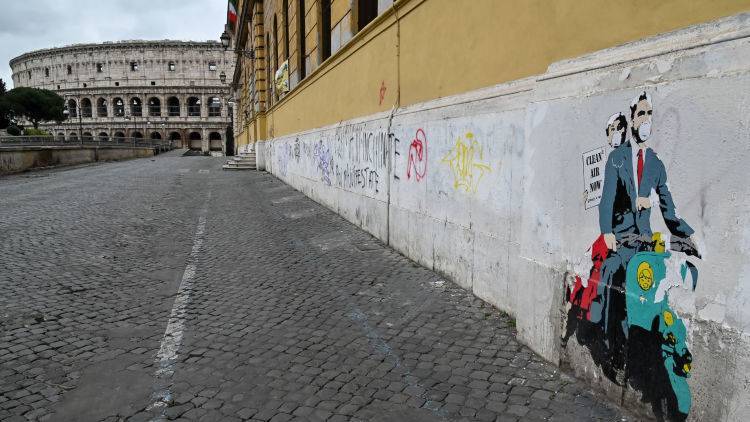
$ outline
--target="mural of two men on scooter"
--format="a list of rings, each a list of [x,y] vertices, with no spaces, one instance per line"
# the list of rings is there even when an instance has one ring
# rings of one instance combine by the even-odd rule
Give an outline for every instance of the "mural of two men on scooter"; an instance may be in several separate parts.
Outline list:
[[[593,360],[607,378],[618,385],[631,387],[640,393],[643,401],[651,404],[655,416],[662,420],[684,420],[690,412],[691,398],[687,380],[690,375],[692,356],[687,346],[687,329],[685,323],[669,305],[668,289],[686,282],[694,291],[697,281],[698,269],[687,257],[701,258],[693,238],[694,231],[679,215],[667,182],[667,174],[664,164],[648,143],[652,136],[653,110],[650,94],[642,92],[632,100],[628,112],[614,114],[609,118],[605,130],[610,150],[604,169],[604,179],[598,206],[600,235],[590,247],[590,270],[584,274],[573,274],[566,278],[566,303],[568,314],[562,342],[564,347],[574,333],[579,343],[589,349]],[[650,221],[652,209],[658,207],[671,236],[652,231]]]

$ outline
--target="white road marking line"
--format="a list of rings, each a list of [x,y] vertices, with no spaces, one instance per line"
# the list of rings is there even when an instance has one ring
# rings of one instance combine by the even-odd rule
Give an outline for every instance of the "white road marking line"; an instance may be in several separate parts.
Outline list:
[[[207,174],[211,171],[207,169],[201,169],[197,172],[200,174]]]
[[[172,400],[168,382],[162,382],[168,380],[173,374],[184,332],[186,312],[186,307],[190,300],[190,294],[192,290],[192,283],[196,273],[196,263],[203,241],[206,223],[206,215],[201,215],[195,232],[193,246],[179,286],[161,345],[155,360],[158,366],[154,376],[163,383],[155,393],[153,399],[155,400],[147,409],[165,408]]]

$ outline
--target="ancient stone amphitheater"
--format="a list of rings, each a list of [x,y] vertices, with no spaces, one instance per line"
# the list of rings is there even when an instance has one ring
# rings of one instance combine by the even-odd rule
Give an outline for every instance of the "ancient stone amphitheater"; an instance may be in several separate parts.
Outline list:
[[[219,42],[164,41],[129,41],[74,45],[30,52],[10,60],[14,87],[33,87],[53,90],[63,97],[70,117],[60,124],[49,122],[39,127],[67,140],[83,139],[146,138],[173,140],[175,146],[208,151],[233,151],[232,139],[226,140],[226,132],[231,120],[232,108],[229,99],[230,91],[226,79],[231,80],[234,68],[231,50],[225,52]]]

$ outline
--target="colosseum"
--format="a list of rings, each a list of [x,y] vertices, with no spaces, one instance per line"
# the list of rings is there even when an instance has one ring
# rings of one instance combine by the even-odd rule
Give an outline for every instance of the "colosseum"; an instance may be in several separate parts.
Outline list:
[[[32,87],[53,90],[64,98],[69,118],[60,124],[49,122],[39,126],[61,139],[71,140],[80,139],[147,138],[172,140],[175,146],[215,153],[233,153],[233,139],[227,139],[227,130],[232,121],[232,105],[227,77],[231,79],[234,70],[233,51],[225,51],[219,42],[164,41],[126,41],[97,44],[83,44],[33,51],[14,58],[10,62],[14,87]]]

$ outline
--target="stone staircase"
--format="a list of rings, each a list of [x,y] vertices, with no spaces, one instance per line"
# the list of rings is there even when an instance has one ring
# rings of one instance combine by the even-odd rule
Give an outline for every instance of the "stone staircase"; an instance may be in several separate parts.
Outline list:
[[[255,151],[249,151],[251,152],[241,153],[238,155],[233,157],[225,163],[222,167],[225,170],[257,170],[256,159],[256,155]]]

